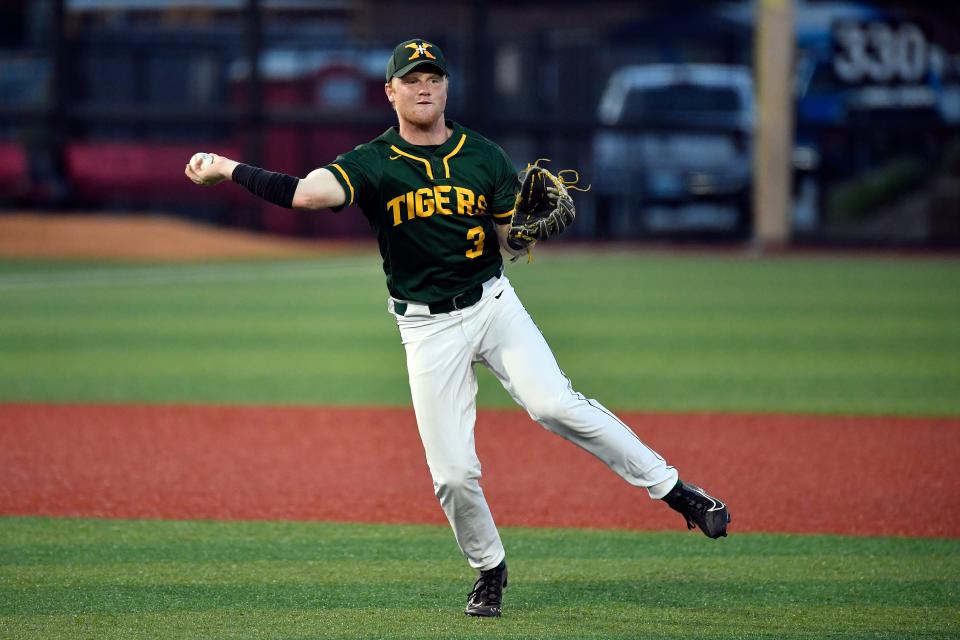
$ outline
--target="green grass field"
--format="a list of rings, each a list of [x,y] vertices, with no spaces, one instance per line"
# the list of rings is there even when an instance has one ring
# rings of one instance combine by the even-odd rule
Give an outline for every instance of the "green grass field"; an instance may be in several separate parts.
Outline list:
[[[960,540],[738,534],[714,543],[697,534],[517,529],[502,532],[511,557],[511,582],[503,620],[473,620],[460,614],[472,576],[445,527],[289,523],[140,522],[0,517],[0,638],[960,638]],[[620,409],[960,416],[960,261],[942,259],[677,257],[545,252],[535,264],[510,267],[511,279],[579,390]],[[0,262],[0,402],[101,402],[409,405],[402,349],[385,305],[383,278],[374,255],[300,261],[167,265]],[[480,404],[489,407],[512,406],[509,398],[490,375],[481,378]]]
[[[17,638],[766,638],[948,638],[960,636],[960,545],[958,541],[775,535],[738,535],[714,544],[692,535],[588,531],[505,529],[502,537],[511,551],[512,586],[507,590],[508,615],[500,620],[473,620],[459,613],[471,577],[446,528],[423,526],[371,526],[307,523],[112,522],[81,520],[5,519],[0,547],[0,617],[4,637]]]
[[[614,408],[677,411],[805,412],[855,414],[960,415],[960,261],[921,259],[750,259],[731,257],[639,257],[628,254],[546,254],[533,264],[510,267],[511,279],[578,389]],[[384,280],[374,255],[312,261],[150,266],[0,262],[0,401],[103,402],[190,402],[409,405],[402,348],[392,318],[386,314]],[[514,406],[495,379],[483,372],[479,402],[482,407]]]

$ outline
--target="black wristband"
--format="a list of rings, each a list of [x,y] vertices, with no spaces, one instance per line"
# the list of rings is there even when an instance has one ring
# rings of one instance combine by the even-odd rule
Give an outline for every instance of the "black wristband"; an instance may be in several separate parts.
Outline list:
[[[299,179],[286,174],[267,171],[263,169],[244,164],[238,164],[232,172],[231,179],[255,195],[267,201],[285,208],[292,208],[293,199]]]

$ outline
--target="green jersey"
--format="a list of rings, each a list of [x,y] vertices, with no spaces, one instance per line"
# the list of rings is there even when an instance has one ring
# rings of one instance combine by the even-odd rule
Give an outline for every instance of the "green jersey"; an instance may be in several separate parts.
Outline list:
[[[345,207],[356,202],[376,233],[389,292],[395,298],[428,304],[453,297],[499,273],[503,266],[495,224],[509,224],[519,183],[512,163],[500,147],[482,136],[451,121],[446,122],[454,132],[445,143],[436,147],[417,146],[404,141],[395,126],[373,140],[337,157],[334,163],[326,165],[343,187],[346,196]]]

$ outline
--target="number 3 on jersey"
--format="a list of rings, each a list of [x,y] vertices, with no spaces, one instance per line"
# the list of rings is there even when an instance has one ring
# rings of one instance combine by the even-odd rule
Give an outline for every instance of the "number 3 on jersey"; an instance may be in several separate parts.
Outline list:
[[[474,247],[466,251],[465,255],[469,258],[475,258],[480,256],[483,254],[485,235],[482,227],[478,226],[468,230],[466,239],[474,241]]]

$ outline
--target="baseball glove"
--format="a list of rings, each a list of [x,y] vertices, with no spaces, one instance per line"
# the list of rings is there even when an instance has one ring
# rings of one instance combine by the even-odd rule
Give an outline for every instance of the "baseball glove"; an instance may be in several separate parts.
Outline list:
[[[572,179],[564,179],[563,174],[569,172],[576,176],[576,171],[562,171],[555,175],[538,164],[544,159],[539,159],[518,174],[521,187],[516,197],[514,210],[507,236],[510,247],[515,250],[530,249],[537,241],[544,240],[559,235],[575,219],[575,207],[567,188],[574,188],[579,177]]]

